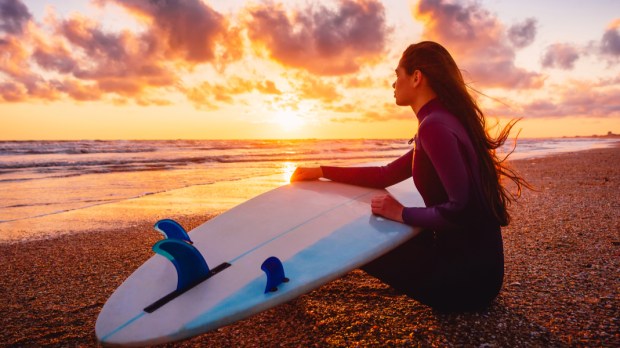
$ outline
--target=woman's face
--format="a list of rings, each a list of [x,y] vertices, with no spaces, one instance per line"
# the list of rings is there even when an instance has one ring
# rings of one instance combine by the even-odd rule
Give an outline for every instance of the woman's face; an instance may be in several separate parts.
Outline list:
[[[406,71],[402,66],[398,66],[396,70],[396,81],[393,83],[395,103],[400,106],[409,106],[413,104],[413,88],[411,82],[413,75],[408,75]]]

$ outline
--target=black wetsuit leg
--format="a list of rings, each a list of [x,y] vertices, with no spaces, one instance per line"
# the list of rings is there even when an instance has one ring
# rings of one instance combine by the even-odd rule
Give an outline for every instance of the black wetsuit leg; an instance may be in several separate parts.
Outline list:
[[[434,231],[424,231],[423,232],[395,249],[362,267],[364,271],[388,284],[397,290],[425,304],[442,311],[465,311],[478,310],[488,306],[498,294],[503,280],[503,251],[500,231],[487,231],[482,235],[490,233],[499,236],[499,241],[483,242],[479,240],[462,241],[450,244],[458,249],[445,245]],[[475,245],[476,251],[466,247],[462,249],[463,245]]]

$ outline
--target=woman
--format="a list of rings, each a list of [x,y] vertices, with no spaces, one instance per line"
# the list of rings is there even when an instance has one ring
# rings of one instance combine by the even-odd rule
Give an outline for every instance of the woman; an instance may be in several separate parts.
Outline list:
[[[457,65],[446,49],[437,43],[427,41],[411,45],[404,51],[396,71],[396,80],[393,85],[396,105],[412,107],[419,123],[414,149],[388,165],[381,167],[335,167],[297,168],[290,181],[313,180],[322,177],[336,181],[357,185],[384,188],[412,176],[415,183],[426,204],[426,208],[404,207],[388,194],[374,197],[371,203],[372,213],[414,226],[423,227],[423,232],[397,248],[363,267],[365,271],[419,301],[439,310],[448,311],[478,310],[489,305],[498,294],[503,280],[503,249],[500,227],[509,224],[508,204],[516,198],[501,185],[500,177],[505,176],[517,183],[518,190],[529,185],[497,158],[494,150],[504,143],[515,121],[509,123],[495,140],[486,133],[484,115],[469,93]]]

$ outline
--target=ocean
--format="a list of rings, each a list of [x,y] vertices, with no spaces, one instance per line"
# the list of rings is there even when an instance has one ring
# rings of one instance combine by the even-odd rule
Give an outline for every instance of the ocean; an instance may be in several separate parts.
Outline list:
[[[285,184],[296,167],[321,164],[342,165],[370,162],[388,162],[410,150],[407,139],[377,140],[194,140],[150,141],[0,141],[0,242],[15,242],[52,237],[56,235],[130,226],[144,220],[155,222],[159,219],[198,214],[208,215],[220,213],[254,196]],[[520,139],[510,160],[541,157],[559,153],[611,146],[616,140],[600,138],[552,138],[548,139]],[[512,144],[508,144],[502,150],[505,154],[511,150]]]

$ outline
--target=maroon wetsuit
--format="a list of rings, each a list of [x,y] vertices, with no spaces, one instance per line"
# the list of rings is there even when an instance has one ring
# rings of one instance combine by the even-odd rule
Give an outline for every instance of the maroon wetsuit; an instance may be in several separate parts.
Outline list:
[[[473,310],[486,306],[498,295],[503,279],[503,251],[500,225],[490,212],[481,188],[478,159],[466,130],[458,120],[435,99],[423,106],[417,115],[420,124],[415,143],[415,148],[393,162],[383,167],[322,167],[324,176],[330,180],[363,186],[384,188],[413,176],[414,182],[425,202],[426,208],[405,207],[402,216],[404,223],[424,228],[422,233],[394,250],[362,267],[369,273],[419,301],[441,310]]]

